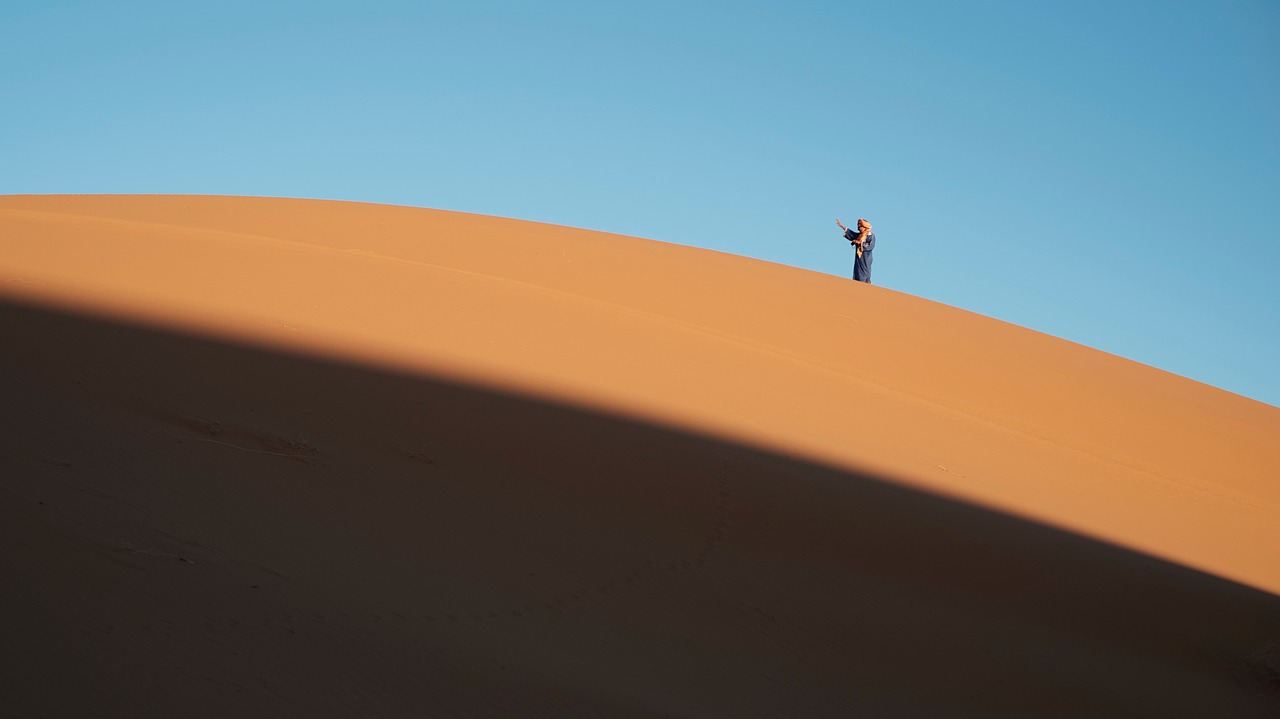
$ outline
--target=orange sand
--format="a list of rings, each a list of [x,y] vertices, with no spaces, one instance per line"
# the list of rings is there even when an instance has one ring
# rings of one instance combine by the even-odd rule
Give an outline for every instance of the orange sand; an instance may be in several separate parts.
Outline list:
[[[734,256],[609,234],[459,213],[350,203],[225,197],[0,196],[0,299],[4,305],[2,502],[5,639],[19,667],[0,680],[0,700],[27,714],[287,714],[635,716],[1274,715],[1280,710],[1280,409],[1016,326],[870,285]]]

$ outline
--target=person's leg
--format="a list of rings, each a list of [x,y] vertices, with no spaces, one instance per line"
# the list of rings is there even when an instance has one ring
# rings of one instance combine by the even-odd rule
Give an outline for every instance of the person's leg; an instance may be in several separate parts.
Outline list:
[[[861,261],[857,261],[854,266],[853,279],[861,282],[870,283],[870,267]]]

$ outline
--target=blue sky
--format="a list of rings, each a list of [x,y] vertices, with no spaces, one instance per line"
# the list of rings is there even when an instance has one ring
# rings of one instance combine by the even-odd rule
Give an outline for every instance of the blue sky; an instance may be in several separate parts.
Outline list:
[[[8,2],[0,26],[0,193],[193,193],[314,197],[435,207],[591,228],[716,249],[848,277],[853,259],[833,222],[865,216],[877,227],[875,283],[1047,332],[1280,406],[1280,237],[1269,214],[1280,210],[1280,6],[1268,0],[1071,2],[558,2],[54,2]]]

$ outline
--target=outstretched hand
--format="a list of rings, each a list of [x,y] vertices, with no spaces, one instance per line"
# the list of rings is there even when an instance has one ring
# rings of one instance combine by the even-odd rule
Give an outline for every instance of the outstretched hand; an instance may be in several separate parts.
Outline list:
[[[842,223],[839,219],[836,219],[836,223],[842,230],[846,230],[847,232],[847,229]]]

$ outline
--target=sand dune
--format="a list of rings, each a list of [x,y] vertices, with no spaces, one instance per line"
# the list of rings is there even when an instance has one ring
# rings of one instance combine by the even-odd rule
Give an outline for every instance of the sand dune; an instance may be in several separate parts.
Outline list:
[[[0,363],[5,441],[0,451],[4,640],[12,665],[0,680],[0,701],[19,715],[748,716],[1271,716],[1280,713],[1279,409],[1035,332],[878,287],[719,253],[584,230],[413,208],[256,197],[0,197],[0,313],[7,342]]]

